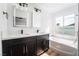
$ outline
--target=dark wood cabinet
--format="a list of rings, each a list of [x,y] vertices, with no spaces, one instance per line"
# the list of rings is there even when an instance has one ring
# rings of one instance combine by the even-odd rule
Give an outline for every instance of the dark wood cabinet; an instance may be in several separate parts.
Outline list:
[[[33,56],[36,55],[36,37],[31,37],[29,38],[25,38],[27,39],[27,43],[28,53],[29,56]]]
[[[27,56],[28,55],[27,46],[27,40],[24,38],[21,38],[19,39],[6,40],[3,40],[2,43],[2,48],[3,56]]]
[[[10,47],[10,52],[8,52],[12,55],[10,56],[24,56],[28,55],[28,52],[26,48],[28,47],[24,44],[16,44],[18,45],[14,45]]]
[[[39,55],[45,51],[49,49],[49,35],[48,34],[46,35],[35,36],[22,38],[7,40],[2,40],[2,47],[3,51],[2,49],[3,53],[3,56],[35,56]]]
[[[41,55],[41,54],[49,49],[49,35],[39,35],[41,36],[37,36],[37,55]]]

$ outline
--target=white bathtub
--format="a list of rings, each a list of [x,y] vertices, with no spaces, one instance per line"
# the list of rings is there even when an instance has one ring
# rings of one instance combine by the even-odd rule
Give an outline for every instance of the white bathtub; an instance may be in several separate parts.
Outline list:
[[[75,55],[73,56],[77,55],[77,44],[74,44],[73,41],[66,40],[61,38],[53,37],[51,38],[50,39],[50,43],[49,41],[50,45],[50,49],[51,48],[58,53],[65,56],[70,56]]]

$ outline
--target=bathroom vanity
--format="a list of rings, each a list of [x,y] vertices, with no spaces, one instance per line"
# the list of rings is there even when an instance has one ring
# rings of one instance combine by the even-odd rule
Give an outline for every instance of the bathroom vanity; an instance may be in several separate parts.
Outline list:
[[[5,56],[39,56],[40,55],[49,49],[49,34],[43,34],[39,35],[40,34],[36,35],[32,35],[30,36],[28,35],[29,36],[24,36],[13,38],[7,38],[6,40],[2,40],[2,50],[3,48],[2,55]]]

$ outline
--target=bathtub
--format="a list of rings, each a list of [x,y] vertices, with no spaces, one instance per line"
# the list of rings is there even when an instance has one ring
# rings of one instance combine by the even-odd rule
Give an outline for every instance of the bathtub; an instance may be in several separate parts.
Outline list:
[[[58,53],[62,56],[77,56],[77,44],[73,43],[73,41],[70,41],[65,39],[54,37],[50,38],[49,39],[49,47],[53,50]]]

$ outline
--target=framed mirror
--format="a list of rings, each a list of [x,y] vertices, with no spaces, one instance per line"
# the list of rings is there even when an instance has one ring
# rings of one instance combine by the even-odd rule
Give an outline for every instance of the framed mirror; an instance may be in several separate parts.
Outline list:
[[[19,8],[14,8],[14,12],[13,21],[13,26],[16,27],[27,27],[27,17],[28,19],[27,15],[27,11],[23,10],[22,10]]]

